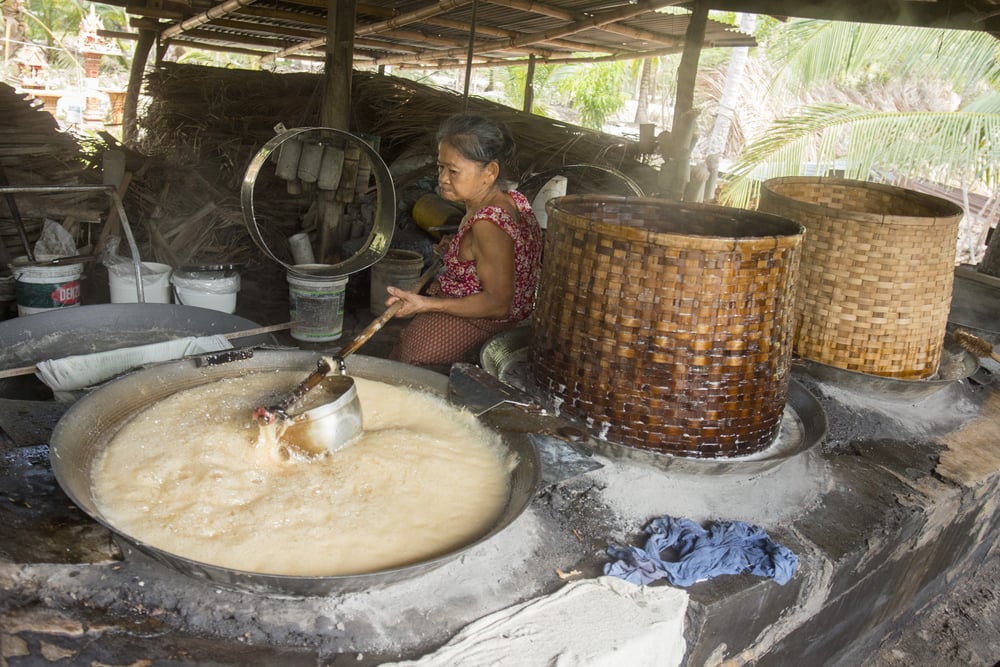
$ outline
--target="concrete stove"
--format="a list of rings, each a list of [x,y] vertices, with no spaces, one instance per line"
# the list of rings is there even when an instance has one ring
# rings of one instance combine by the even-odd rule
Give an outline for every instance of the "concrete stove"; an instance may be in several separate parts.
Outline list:
[[[634,592],[612,583],[604,597],[579,596],[534,631],[565,646],[576,644],[578,661],[597,663],[610,652],[637,656],[630,664],[670,664],[649,646],[682,648],[682,664],[850,664],[857,664],[885,632],[992,554],[1000,532],[1000,392],[986,373],[918,400],[873,399],[800,374],[797,379],[820,401],[829,421],[827,440],[769,468],[741,472],[728,466],[700,472],[652,465],[610,445],[592,456],[602,467],[547,484],[525,512],[501,534],[421,577],[362,592],[295,598],[235,592],[179,574],[118,546],[107,531],[74,507],[56,484],[48,464],[47,439],[64,406],[52,402],[0,399],[0,589],[0,646],[7,665],[158,662],[229,665],[366,664],[419,660],[419,664],[484,664],[474,653],[460,651],[469,630],[450,647],[440,648],[479,619],[529,601],[548,602],[573,585],[600,583],[608,544],[638,544],[644,524],[661,515],[755,523],[799,556],[799,571],[787,585],[747,575],[718,577],[681,591],[659,584]],[[637,617],[634,631],[627,635],[599,611],[609,596],[632,609],[654,608],[659,615]],[[511,406],[509,418],[536,432],[540,417]],[[679,608],[685,622],[666,625]],[[537,665],[548,661],[540,642]],[[510,635],[507,644],[513,651],[518,637]]]

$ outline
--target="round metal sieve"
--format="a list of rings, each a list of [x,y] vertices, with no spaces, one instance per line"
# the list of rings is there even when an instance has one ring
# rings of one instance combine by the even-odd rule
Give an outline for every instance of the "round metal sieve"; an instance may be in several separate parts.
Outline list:
[[[378,153],[367,143],[355,135],[338,129],[321,127],[304,127],[285,130],[268,141],[252,159],[245,173],[241,189],[241,203],[245,223],[254,242],[268,257],[279,264],[291,274],[300,277],[328,277],[345,276],[364,270],[382,259],[389,247],[395,227],[395,192],[390,172]],[[275,254],[268,245],[255,218],[254,207],[254,191],[257,179],[262,168],[281,145],[292,138],[304,136],[311,133],[322,139],[336,138],[357,144],[370,161],[375,180],[377,192],[376,212],[373,227],[362,247],[353,256],[334,264],[310,264],[307,269],[302,265],[288,264]]]

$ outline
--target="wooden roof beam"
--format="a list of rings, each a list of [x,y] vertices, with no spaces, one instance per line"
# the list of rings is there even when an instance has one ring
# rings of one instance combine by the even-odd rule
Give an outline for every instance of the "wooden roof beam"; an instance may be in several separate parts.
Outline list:
[[[257,0],[226,0],[226,1],[209,9],[209,10],[185,20],[164,30],[160,37],[163,39],[169,39],[207,23],[215,19],[221,18],[244,6],[251,4]]]
[[[300,23],[325,29],[326,19],[322,16],[267,7],[260,7],[248,6],[240,9],[237,14],[260,18],[294,22]]]
[[[460,47],[467,48],[467,41],[463,40],[462,42],[433,35],[429,35],[422,31],[418,32],[397,30],[392,30],[379,33],[377,37],[383,37],[388,40],[399,39],[420,43],[435,44],[441,46],[452,48],[456,48]],[[526,55],[530,53],[536,53],[536,55],[554,55],[551,50],[524,48],[512,49],[513,52]],[[417,53],[420,49],[413,51]]]
[[[279,49],[283,48],[288,44],[288,40],[276,38],[258,37],[246,35],[228,33],[199,29],[191,29],[182,34],[189,36],[192,40],[203,41],[226,42],[241,45],[264,47],[271,49]],[[267,55],[268,52],[263,52],[262,55]],[[174,43],[175,39],[169,43]]]
[[[239,31],[250,34],[275,35],[295,38],[300,39],[308,39],[312,38],[316,35],[316,31],[305,29],[256,23],[251,21],[246,21],[231,19],[218,19],[212,21],[210,25],[214,27],[225,28]]]
[[[476,28],[476,34],[508,39],[515,39],[524,35],[524,33],[478,24]],[[577,52],[591,50],[593,46],[574,41],[555,39],[544,42],[555,48]],[[468,32],[468,23],[447,19],[442,17],[434,17],[424,22],[446,28]]]
[[[512,48],[532,45],[597,27],[652,11],[675,3],[669,0],[641,0],[635,4],[629,4],[613,12],[609,12],[601,17],[588,17],[564,26],[540,33],[525,34],[521,37],[507,40],[498,40],[476,43],[473,50],[480,53],[496,51],[504,51]],[[431,59],[443,57],[456,57],[465,53],[467,49],[459,48],[442,53],[429,50],[425,53],[417,54],[421,56],[425,55]],[[376,60],[377,65],[394,65],[402,62],[398,57]]]
[[[547,60],[548,63],[558,64],[565,63],[573,64],[578,63],[587,63],[610,62],[668,55],[679,53],[683,47],[679,46],[640,52],[624,52],[611,55],[584,57],[555,57]],[[529,62],[527,58],[508,59],[500,58],[482,58],[473,61],[473,68],[490,67],[524,66]],[[459,62],[456,58],[447,61],[441,60],[434,63],[416,64],[408,63],[399,65],[399,69],[415,69],[420,70],[441,68],[446,63],[452,66]]]
[[[485,0],[490,3],[563,20],[574,22],[590,18],[592,16],[576,12],[572,12],[531,0]],[[670,47],[683,43],[683,37],[680,38],[615,24],[597,26],[600,30],[628,37],[632,39],[663,44]],[[664,3],[663,7],[679,4],[680,0],[673,2]]]
[[[205,43],[191,39],[186,35],[171,41],[171,45],[176,46],[181,46],[210,51],[216,51],[241,54],[262,57],[268,52],[254,49],[224,45]]]
[[[472,0],[441,0],[436,3],[405,14],[398,15],[385,21],[361,27],[356,30],[355,36],[363,36],[398,27],[422,20],[470,3]],[[290,47],[274,55],[281,58],[297,51],[307,50],[324,47],[327,39],[323,37]]]

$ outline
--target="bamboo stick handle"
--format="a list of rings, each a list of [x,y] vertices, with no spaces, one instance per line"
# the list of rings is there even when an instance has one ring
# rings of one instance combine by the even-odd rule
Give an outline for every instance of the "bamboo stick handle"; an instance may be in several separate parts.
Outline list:
[[[287,322],[278,324],[259,327],[256,328],[220,334],[228,340],[254,336],[289,329],[296,322]],[[0,379],[33,374],[37,369],[37,365],[32,365],[0,370]]]
[[[389,321],[403,305],[403,301],[397,301],[391,305],[378,317],[373,321],[359,334],[339,351],[338,355],[342,359],[355,352]],[[436,274],[440,266],[440,259],[436,258],[420,277],[412,291],[420,292]]]
[[[338,356],[344,358],[353,353],[365,343],[389,321],[402,306],[404,302],[398,301],[390,306],[378,317],[365,327],[365,329],[339,351]]]

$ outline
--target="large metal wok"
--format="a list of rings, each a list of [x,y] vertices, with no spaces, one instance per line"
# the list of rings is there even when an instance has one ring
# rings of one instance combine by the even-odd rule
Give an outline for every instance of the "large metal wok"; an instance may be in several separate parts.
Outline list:
[[[58,482],[69,498],[94,519],[112,531],[118,540],[174,570],[230,588],[256,593],[309,596],[369,589],[424,573],[447,562],[471,547],[493,537],[514,521],[530,503],[538,488],[539,468],[536,453],[528,437],[523,433],[501,432],[505,445],[517,455],[518,463],[511,474],[509,498],[499,517],[487,532],[475,540],[447,554],[412,565],[365,574],[337,576],[296,576],[264,574],[234,570],[191,560],[154,547],[120,531],[102,515],[96,506],[92,491],[92,465],[118,430],[135,414],[175,392],[227,377],[236,377],[252,371],[294,370],[306,373],[315,368],[318,357],[313,351],[256,350],[252,358],[219,365],[199,367],[193,359],[169,362],[130,373],[88,394],[73,405],[58,423],[53,433],[50,448],[51,465]],[[410,387],[446,397],[448,378],[430,371],[383,359],[354,355],[347,360],[347,371],[353,375]]]
[[[0,322],[0,369],[14,368],[34,364],[48,359],[87,354],[185,337],[224,334],[254,329],[260,325],[243,317],[203,308],[173,304],[130,303],[126,304],[100,304],[58,309]],[[0,379],[0,397],[28,400],[51,400],[52,392],[33,375]],[[236,347],[275,344],[274,336],[260,334],[231,341]]]

